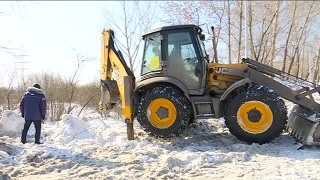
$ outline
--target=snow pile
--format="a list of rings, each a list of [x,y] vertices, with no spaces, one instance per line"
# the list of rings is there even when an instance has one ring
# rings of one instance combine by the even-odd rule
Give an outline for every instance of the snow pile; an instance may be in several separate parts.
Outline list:
[[[58,122],[58,132],[63,138],[63,142],[65,143],[70,142],[74,140],[88,139],[92,139],[94,136],[94,134],[89,131],[89,125],[86,124],[86,122],[73,116],[68,114],[64,114],[61,118],[62,120]]]
[[[24,119],[19,115],[13,111],[5,110],[4,112],[3,110],[2,116],[0,122],[0,128],[2,133],[1,134],[5,133],[14,134],[18,134],[20,135],[22,130],[24,126]]]
[[[316,148],[297,150],[301,145],[295,143],[294,139],[286,133],[270,143],[262,145],[254,144],[250,145],[238,140],[230,134],[224,123],[224,119],[216,119],[198,120],[193,124],[189,126],[187,131],[179,136],[169,139],[157,139],[146,134],[137,123],[134,124],[135,130],[135,141],[127,141],[126,130],[126,125],[123,120],[111,118],[99,118],[95,115],[91,116],[96,118],[79,118],[66,114],[62,116],[61,121],[55,123],[47,121],[42,127],[42,140],[45,144],[39,145],[34,145],[34,130],[30,129],[27,137],[28,143],[20,144],[20,136],[13,135],[4,130],[10,129],[17,134],[21,133],[18,127],[22,120],[17,114],[8,116],[9,111],[4,114],[1,122],[7,122],[0,129],[3,134],[0,138],[0,179],[107,179],[300,179],[304,178],[311,179],[320,179],[320,150]],[[90,117],[89,113],[85,117]]]

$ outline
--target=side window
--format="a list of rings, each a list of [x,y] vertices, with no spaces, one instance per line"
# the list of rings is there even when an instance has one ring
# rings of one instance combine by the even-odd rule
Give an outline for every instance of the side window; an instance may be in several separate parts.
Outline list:
[[[169,55],[173,52],[174,48],[174,44],[168,44],[168,55]]]
[[[182,45],[181,48],[181,55],[183,60],[184,60],[188,59],[186,58],[197,59],[197,57],[193,44],[184,44],[186,45]]]
[[[195,45],[196,39],[192,39],[191,33],[188,30],[183,32],[172,32],[168,33],[167,55],[167,60],[169,61],[169,65],[167,68],[167,73],[171,76],[176,78],[183,82],[189,89],[195,89],[199,88],[201,81],[201,75],[200,71],[201,66],[200,55],[196,50]]]
[[[186,68],[188,70],[194,71],[198,63],[200,58],[197,54],[195,50],[194,44],[192,40],[189,32],[180,32],[176,33],[172,33],[168,34],[168,58],[167,58],[170,63],[178,66],[182,66]]]
[[[142,74],[149,73],[149,72],[161,70],[162,68],[160,64],[161,56],[161,44],[160,33],[156,33],[148,36],[146,36],[145,43],[145,50],[143,58],[142,69]]]

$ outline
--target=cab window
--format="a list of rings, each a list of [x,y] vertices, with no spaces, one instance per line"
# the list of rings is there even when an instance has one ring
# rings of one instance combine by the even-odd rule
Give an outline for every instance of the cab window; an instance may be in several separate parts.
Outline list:
[[[154,33],[156,34],[152,34],[145,37],[145,51],[143,57],[142,70],[142,74],[144,74],[155,71],[158,71],[162,69],[161,62],[161,42],[160,33]]]
[[[168,33],[167,38],[167,59],[170,65],[167,68],[168,73],[172,76],[182,81],[187,87],[191,89],[195,89],[199,88],[201,80],[201,64],[199,52],[196,52],[196,39],[192,39],[192,34],[188,31],[181,32],[172,32]]]

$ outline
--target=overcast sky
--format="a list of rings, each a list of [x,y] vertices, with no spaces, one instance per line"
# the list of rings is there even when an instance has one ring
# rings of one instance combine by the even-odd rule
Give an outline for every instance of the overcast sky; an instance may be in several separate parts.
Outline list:
[[[25,77],[31,73],[36,73],[49,72],[58,73],[66,77],[70,77],[74,73],[77,63],[76,51],[84,56],[95,59],[93,61],[84,63],[81,73],[81,82],[87,82],[95,80],[99,81],[100,41],[101,30],[106,26],[103,18],[102,7],[110,6],[114,3],[109,1],[99,1],[95,2],[83,1],[79,2],[73,1],[57,1],[53,2],[41,1],[30,2],[30,1],[15,2],[15,1],[8,2],[0,1],[0,46],[4,46],[14,48],[19,48],[23,49],[14,51],[16,54],[25,55],[20,58],[15,58],[0,49],[0,86],[3,86],[9,80],[5,78],[12,73],[18,76],[22,76],[21,68],[26,68],[24,72]],[[16,63],[22,61],[27,63]]]

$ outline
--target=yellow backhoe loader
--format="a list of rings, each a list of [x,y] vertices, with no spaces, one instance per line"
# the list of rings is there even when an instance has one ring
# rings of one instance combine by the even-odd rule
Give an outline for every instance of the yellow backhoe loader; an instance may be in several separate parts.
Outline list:
[[[320,91],[319,85],[305,81],[279,70],[250,59],[242,59],[242,63],[234,64],[222,64],[210,62],[203,43],[204,37],[201,27],[194,25],[181,25],[177,26],[168,26],[155,29],[145,33],[142,37],[145,42],[142,61],[141,79],[136,82],[133,72],[129,69],[120,51],[115,48],[114,33],[111,29],[104,29],[102,33],[101,66],[101,95],[100,106],[101,110],[110,108],[120,100],[122,105],[122,112],[128,128],[128,139],[133,139],[133,121],[135,117],[145,131],[154,136],[166,138],[180,134],[185,130],[188,124],[199,118],[217,118],[224,117],[226,125],[232,134],[241,140],[250,143],[268,143],[278,136],[286,129],[303,143],[308,145],[319,144],[320,140],[319,119],[320,105],[314,100],[312,95]],[[283,99],[286,99],[296,104],[288,118],[286,106]],[[283,81],[289,82],[295,86],[287,86]]]

